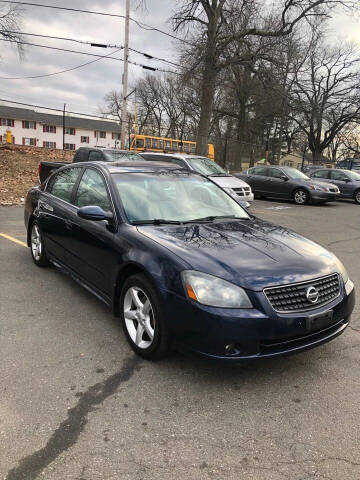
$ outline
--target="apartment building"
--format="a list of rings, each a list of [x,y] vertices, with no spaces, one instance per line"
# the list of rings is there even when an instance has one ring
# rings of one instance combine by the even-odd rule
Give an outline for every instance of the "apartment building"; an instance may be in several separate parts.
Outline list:
[[[0,143],[9,143],[50,148],[63,149],[63,116],[38,112],[34,110],[23,108],[18,108],[0,105]],[[112,148],[119,146],[120,142],[120,125],[115,122],[106,120],[97,120],[84,117],[80,117],[65,115],[65,125],[64,148],[67,150],[75,150],[82,146],[93,146]]]

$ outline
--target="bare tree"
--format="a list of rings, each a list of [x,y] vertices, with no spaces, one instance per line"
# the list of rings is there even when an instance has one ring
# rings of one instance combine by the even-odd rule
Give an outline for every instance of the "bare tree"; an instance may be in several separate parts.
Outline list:
[[[23,53],[23,46],[20,42],[23,40],[22,36],[18,33],[13,33],[21,31],[21,20],[22,10],[19,5],[10,4],[10,7],[4,6],[0,6],[0,35],[1,37],[17,44],[18,52],[21,57]]]
[[[314,163],[319,162],[323,153],[346,126],[360,118],[360,59],[351,45],[340,46],[331,48],[320,39],[313,47],[307,60],[299,71],[295,73],[295,84],[292,92],[290,117],[307,136],[310,150],[312,154]]]
[[[338,4],[354,4],[353,0],[281,0],[279,9],[264,18],[261,11],[265,7],[262,3],[255,0],[182,0],[182,5],[173,17],[174,27],[176,31],[187,27],[194,41],[193,53],[197,53],[196,62],[201,64],[201,110],[197,135],[197,154],[206,154],[217,78],[220,71],[232,64],[241,63],[249,60],[248,55],[235,55],[239,44],[250,45],[256,37],[266,38],[286,36],[291,33],[299,22],[310,17],[328,14],[331,8]]]

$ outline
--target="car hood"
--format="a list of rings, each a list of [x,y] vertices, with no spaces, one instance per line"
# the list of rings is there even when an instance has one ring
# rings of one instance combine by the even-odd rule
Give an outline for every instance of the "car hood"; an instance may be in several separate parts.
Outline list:
[[[334,255],[315,243],[285,228],[274,225],[254,217],[249,219],[230,221],[216,221],[212,223],[154,226],[142,226],[137,228],[139,232],[168,249],[186,262],[187,268],[196,270],[220,277],[245,288],[252,290],[261,290],[265,287],[304,281],[340,271],[339,262]]]
[[[336,188],[338,187],[334,184],[324,181],[320,180],[316,180],[312,178],[311,177],[309,182],[309,180],[302,180],[300,181],[304,184],[302,185],[309,185],[309,183],[319,186],[329,188]]]
[[[248,187],[249,185],[242,180],[233,176],[210,176],[209,179],[210,179],[215,183],[221,187],[224,188],[237,188]]]

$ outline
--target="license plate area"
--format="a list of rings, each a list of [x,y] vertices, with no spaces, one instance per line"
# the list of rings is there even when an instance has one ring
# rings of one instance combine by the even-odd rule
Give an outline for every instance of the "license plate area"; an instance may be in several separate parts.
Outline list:
[[[333,323],[333,310],[330,310],[325,313],[319,315],[315,315],[309,316],[306,320],[306,324],[307,330],[312,331],[320,330],[325,328],[329,326]]]

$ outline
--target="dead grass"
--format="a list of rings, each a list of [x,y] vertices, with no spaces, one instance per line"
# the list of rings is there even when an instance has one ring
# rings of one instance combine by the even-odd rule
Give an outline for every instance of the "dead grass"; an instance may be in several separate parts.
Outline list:
[[[34,147],[10,146],[5,145],[0,147],[0,205],[15,205],[23,203],[29,188],[38,184],[38,165],[40,161],[58,161],[71,162],[74,152],[64,152],[60,150],[53,150]]]

